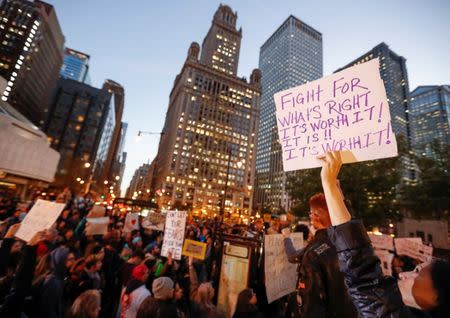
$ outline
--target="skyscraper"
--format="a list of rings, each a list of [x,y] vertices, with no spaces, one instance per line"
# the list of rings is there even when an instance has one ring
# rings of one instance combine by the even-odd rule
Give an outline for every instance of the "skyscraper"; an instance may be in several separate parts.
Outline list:
[[[387,98],[389,103],[393,131],[397,135],[403,135],[409,143],[410,137],[408,111],[409,113],[409,88],[407,71],[406,66],[406,59],[403,57],[398,55],[394,52],[383,42],[378,45],[368,52],[336,71],[337,72],[351,66],[366,62],[374,58],[379,58],[380,62],[380,74],[385,86]]]
[[[120,162],[123,150],[126,128],[123,130],[122,123],[122,119],[124,108],[124,103],[125,95],[124,88],[118,83],[109,79],[103,83],[103,90],[107,90],[109,93],[114,95],[114,106],[115,120],[116,124],[113,133],[109,150],[105,164],[104,175],[101,177],[106,180],[115,181],[117,176],[122,177],[120,173]]]
[[[397,137],[402,136],[405,138],[406,145],[409,149],[411,145],[411,136],[409,124],[409,85],[406,64],[406,59],[392,51],[383,41],[371,50],[347,65],[337,70],[337,72],[351,66],[366,62],[374,58],[379,58],[380,64],[380,75],[384,83],[391,116],[392,129]],[[408,183],[415,179],[414,165],[410,158],[406,155],[402,156],[403,173],[403,180]]]
[[[78,183],[82,181],[81,185],[88,183],[99,191],[103,190],[104,172],[113,134],[116,124],[115,120],[114,95],[105,89],[98,89],[71,79],[59,79],[51,104],[49,120],[46,124],[45,129],[52,147],[61,153],[61,159],[57,171],[55,183],[58,186],[74,186],[80,188],[85,188]]]
[[[192,207],[194,214],[210,214],[229,213],[233,216],[248,215],[252,207],[256,135],[258,128],[258,122],[260,91],[260,70],[254,70],[250,77],[250,81],[236,76],[242,31],[236,29],[237,14],[225,5],[220,5],[214,16],[211,26],[202,44],[201,56],[199,60],[200,46],[195,42],[191,44],[186,61],[176,78],[171,93],[163,131],[154,165],[153,189],[158,194],[158,204],[163,207],[183,206]]]
[[[130,184],[126,192],[126,197],[129,198],[138,199],[142,199],[145,194],[141,191],[146,191],[144,190],[150,186],[146,184],[147,178],[146,178],[149,172],[150,166],[150,164],[144,164],[137,169],[136,169],[134,174],[130,182]]]
[[[56,83],[63,59],[64,38],[53,6],[39,0],[33,1],[5,0],[0,3],[0,73],[8,82],[6,90],[0,93],[2,100],[9,103],[37,126],[43,127],[48,113],[50,95]]]
[[[255,202],[258,209],[268,208],[272,210],[277,210],[281,209],[288,210],[290,206],[290,201],[286,189],[287,177],[283,170],[281,146],[278,142],[278,134],[273,95],[282,90],[300,85],[322,77],[323,71],[322,34],[297,18],[291,15],[282,24],[269,38],[262,46],[260,50],[259,67],[262,73],[262,87],[261,106],[256,163],[256,193]]]
[[[444,144],[450,145],[450,85],[443,85],[439,86],[435,85],[433,86],[420,86],[411,92],[410,112],[411,144],[412,148],[418,153],[424,155],[432,157],[433,154],[431,145],[434,139]]]
[[[63,78],[67,78],[91,85],[89,73],[89,62],[90,56],[84,53],[66,47],[64,55],[64,61],[60,71],[60,76]]]

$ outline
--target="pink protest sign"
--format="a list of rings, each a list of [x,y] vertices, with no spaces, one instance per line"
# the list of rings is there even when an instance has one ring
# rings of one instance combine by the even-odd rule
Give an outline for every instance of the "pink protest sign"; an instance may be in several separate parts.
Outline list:
[[[274,95],[276,110],[279,139],[282,149],[284,171],[290,171],[317,167],[321,164],[315,157],[329,151],[341,150],[344,163],[370,160],[397,156],[397,144],[392,129],[389,107],[384,86],[380,76],[378,59],[374,59],[307,84],[279,92]]]

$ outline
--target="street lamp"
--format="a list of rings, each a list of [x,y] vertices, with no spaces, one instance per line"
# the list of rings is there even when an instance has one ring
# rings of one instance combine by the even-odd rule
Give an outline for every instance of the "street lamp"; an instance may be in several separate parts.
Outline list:
[[[139,137],[144,134],[153,135],[158,134],[162,135],[165,133],[163,132],[155,132],[143,131],[139,130],[138,135]]]
[[[92,165],[88,162],[86,162],[84,165],[85,168],[88,168]]]

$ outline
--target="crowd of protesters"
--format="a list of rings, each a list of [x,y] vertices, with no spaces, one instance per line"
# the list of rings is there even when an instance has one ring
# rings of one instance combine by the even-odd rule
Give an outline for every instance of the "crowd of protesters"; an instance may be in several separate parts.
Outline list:
[[[111,317],[115,318],[154,317],[226,317],[217,306],[217,278],[221,252],[220,238],[223,233],[254,238],[262,242],[265,234],[283,233],[286,254],[289,261],[298,264],[297,291],[268,305],[263,282],[270,278],[264,276],[264,252],[257,255],[251,265],[252,275],[248,287],[239,293],[232,317],[450,317],[450,264],[445,261],[436,261],[425,267],[416,279],[413,295],[417,303],[424,311],[414,310],[404,305],[394,277],[382,277],[379,261],[374,254],[362,222],[351,220],[337,181],[340,164],[340,153],[330,153],[323,157],[322,180],[324,193],[313,196],[310,201],[310,220],[314,234],[308,226],[277,220],[267,223],[259,218],[249,224],[224,224],[216,219],[197,220],[189,218],[185,232],[186,238],[207,243],[205,260],[183,257],[179,260],[160,255],[164,233],[142,227],[138,230],[124,231],[126,212],[115,208],[106,210],[111,222],[105,235],[85,235],[86,219],[95,203],[91,194],[73,194],[68,188],[61,191],[53,200],[65,204],[65,208],[52,228],[36,234],[30,241],[25,243],[14,236],[22,221],[37,199],[46,197],[36,196],[32,203],[21,203],[11,191],[0,191],[0,317],[60,318],[65,317]],[[305,248],[295,251],[288,233],[283,227],[302,233],[307,244]],[[395,257],[394,274],[414,268],[408,259]]]

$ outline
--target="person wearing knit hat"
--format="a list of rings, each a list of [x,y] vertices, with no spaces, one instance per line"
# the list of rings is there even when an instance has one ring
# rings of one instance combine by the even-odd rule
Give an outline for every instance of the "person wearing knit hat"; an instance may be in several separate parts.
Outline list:
[[[153,293],[155,298],[158,299],[164,300],[173,298],[174,287],[174,283],[171,278],[167,277],[159,277],[153,281],[152,288]]]
[[[161,318],[179,318],[183,316],[178,310],[173,298],[174,298],[174,284],[173,280],[168,277],[159,277],[153,281],[152,288],[153,293],[154,297],[147,297],[140,306],[136,316],[136,318],[146,318],[150,317]]]
[[[134,267],[131,274],[132,278],[131,279],[122,293],[120,304],[120,318],[126,318],[135,317],[138,310],[143,301],[149,296],[151,295],[150,291],[146,288],[145,284],[148,278],[149,274],[149,270],[145,264],[141,264]]]

